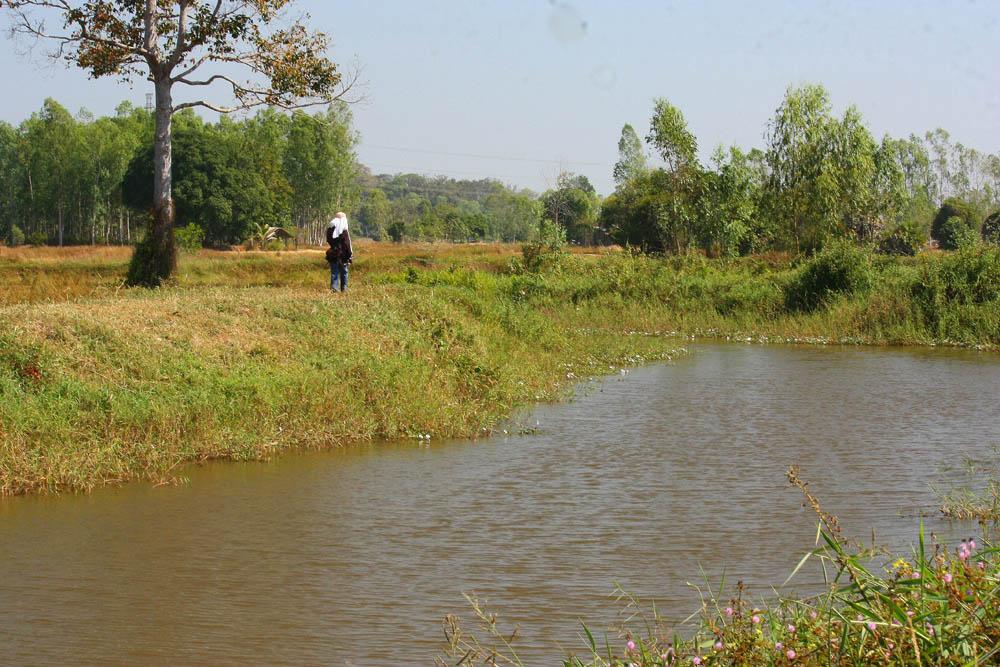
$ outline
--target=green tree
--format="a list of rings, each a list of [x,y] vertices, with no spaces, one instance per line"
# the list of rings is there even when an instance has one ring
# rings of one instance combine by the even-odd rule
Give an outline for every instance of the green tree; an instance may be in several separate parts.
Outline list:
[[[42,110],[34,114],[21,125],[22,147],[21,154],[28,186],[29,228],[24,230],[30,236],[44,235],[46,239],[54,238],[59,246],[64,245],[66,229],[79,184],[77,178],[81,171],[84,154],[82,147],[82,135],[75,120],[68,111],[54,100],[50,98],[45,100]]]
[[[669,173],[681,173],[685,168],[698,167],[697,152],[697,140],[687,127],[687,123],[682,113],[664,98],[656,98],[654,102],[654,108],[646,141],[654,147],[666,164]]]
[[[901,198],[903,180],[890,145],[875,142],[856,109],[850,106],[840,120],[832,116],[828,92],[820,85],[807,85],[789,89],[769,126],[767,160],[769,175],[765,196],[766,212],[787,232],[791,248],[811,251],[821,247],[825,239],[854,235],[870,238],[886,217],[892,215]]]
[[[206,242],[218,245],[238,244],[247,239],[258,225],[281,226],[288,220],[287,188],[271,189],[269,180],[279,178],[278,167],[263,157],[247,160],[246,126],[223,119],[215,125],[206,124],[190,110],[176,115],[173,142],[176,149],[173,164],[173,203],[177,220],[182,224],[194,222],[203,227]],[[133,160],[125,179],[128,202],[137,209],[148,210],[153,204],[151,171],[153,167],[153,148],[148,146]],[[258,146],[255,150],[263,153],[268,151]]]
[[[18,156],[18,137],[16,129],[7,122],[0,121],[0,241],[6,240],[9,244],[14,245],[13,230],[19,220],[19,208],[17,204],[22,171],[20,167]],[[19,231],[23,232],[22,228],[18,227]]]
[[[1000,244],[1000,209],[989,215],[984,221],[981,230],[981,237],[985,243]]]
[[[299,23],[271,30],[288,0],[235,0],[203,4],[194,0],[129,0],[89,0],[82,2],[39,0],[1,0],[11,13],[15,32],[34,38],[51,39],[58,44],[57,56],[80,67],[94,77],[111,76],[125,80],[148,79],[153,83],[156,110],[153,161],[153,222],[145,244],[135,253],[128,277],[129,283],[158,286],[176,267],[176,250],[173,233],[174,210],[172,200],[172,115],[181,109],[200,106],[224,113],[263,104],[286,107],[328,102],[343,93],[341,76],[334,64],[322,56],[328,41],[322,33],[311,33]],[[174,104],[173,87],[178,84],[195,87],[224,85],[238,102],[227,108],[204,100]],[[245,67],[254,79],[242,83],[230,73],[235,66]],[[49,33],[44,19],[57,13],[62,30]],[[228,73],[214,72],[198,79],[201,68],[224,64]]]
[[[541,202],[527,195],[500,189],[488,195],[483,205],[483,209],[490,238],[506,242],[528,241],[537,229],[542,216]]]
[[[947,249],[957,249],[957,239],[965,236],[958,231],[959,224],[972,232],[978,232],[977,216],[974,209],[968,202],[956,197],[950,197],[945,200],[935,216],[931,226],[931,234],[933,238],[939,241],[940,247]]]
[[[644,175],[648,170],[647,162],[643,146],[635,131],[631,125],[627,123],[622,127],[621,136],[618,143],[619,159],[614,167],[613,176],[616,185],[620,187],[631,181]]]
[[[748,156],[735,145],[725,151],[720,144],[713,153],[712,159],[716,170],[705,174],[705,195],[702,199],[702,217],[699,230],[702,246],[708,253],[731,257],[751,248],[750,237],[753,221],[757,216],[760,193],[760,176]]]
[[[651,182],[657,183],[656,192],[641,200],[644,211],[643,218],[653,215],[653,225],[643,224],[643,228],[651,228],[659,238],[645,243],[650,247],[682,253],[698,236],[697,228],[702,214],[702,199],[705,193],[706,181],[697,157],[697,140],[689,130],[683,114],[665,99],[657,97],[654,101],[654,108],[646,141],[653,146],[666,164],[666,169]]]
[[[597,211],[596,192],[586,177],[563,172],[560,176],[557,189],[546,191],[542,196],[543,215],[565,230],[567,239],[574,242],[589,245],[593,242],[593,230]]]
[[[391,219],[391,207],[385,194],[380,188],[373,188],[366,193],[361,202],[357,217],[360,227],[360,234],[371,238],[377,241],[381,241],[387,239],[387,232]]]
[[[336,103],[327,108],[324,112],[310,115],[300,111],[292,114],[284,161],[284,172],[292,190],[291,207],[294,224],[304,232],[309,242],[321,244],[324,240],[326,226],[337,210],[350,210],[357,199],[358,166],[355,151],[359,135],[351,128],[352,117],[345,103]]]

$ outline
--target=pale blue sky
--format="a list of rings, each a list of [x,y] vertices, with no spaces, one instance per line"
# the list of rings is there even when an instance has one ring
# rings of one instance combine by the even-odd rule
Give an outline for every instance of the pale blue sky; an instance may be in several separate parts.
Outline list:
[[[855,103],[876,135],[906,136],[943,126],[958,141],[984,152],[1000,151],[1000,0],[834,2],[769,0],[762,2],[621,2],[526,0],[437,1],[425,0],[341,3],[301,0],[294,7],[312,14],[311,25],[332,36],[334,61],[361,60],[368,100],[354,106],[355,126],[361,133],[360,159],[376,173],[406,171],[463,178],[494,177],[508,184],[544,191],[562,169],[587,175],[603,195],[613,191],[611,174],[622,124],[630,122],[641,136],[647,132],[653,97],[666,97],[684,113],[705,157],[717,143],[762,147],[764,129],[789,84],[820,83],[829,90],[837,113]],[[17,45],[7,39],[0,54],[3,92],[0,119],[17,124],[51,96],[75,113],[82,106],[97,114],[110,114],[123,98],[142,105],[148,85],[89,80],[82,72],[45,63],[39,48],[31,59],[17,55]]]

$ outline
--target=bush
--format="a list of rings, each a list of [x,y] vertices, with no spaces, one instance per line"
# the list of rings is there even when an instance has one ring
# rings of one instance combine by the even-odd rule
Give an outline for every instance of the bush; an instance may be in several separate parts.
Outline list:
[[[788,286],[785,296],[786,306],[792,310],[814,311],[831,297],[840,294],[859,294],[867,292],[872,288],[874,281],[874,271],[869,253],[845,241],[838,241],[829,245],[819,254],[806,263]]]
[[[1000,244],[1000,210],[993,213],[986,218],[981,229],[981,236],[983,241],[987,243]]]
[[[958,340],[983,340],[995,343],[1000,337],[997,313],[1000,309],[1000,248],[992,244],[964,249],[923,265],[909,288],[914,313],[933,336]]]
[[[175,230],[175,239],[180,250],[187,253],[196,253],[202,247],[205,235],[205,231],[198,225],[194,223],[190,223],[186,226]]]
[[[10,233],[10,243],[11,247],[16,247],[24,244],[25,240],[25,236],[22,230],[16,225],[12,225]]]
[[[931,236],[939,241],[943,248],[945,241],[943,229],[950,218],[955,217],[959,218],[970,229],[976,229],[975,213],[970,205],[965,201],[955,197],[952,197],[945,200],[934,219],[931,228]]]
[[[973,228],[969,227],[966,221],[957,216],[951,216],[939,229],[939,244],[942,249],[953,250],[974,245],[978,240],[978,236]]]
[[[905,222],[899,225],[880,238],[876,246],[877,252],[884,255],[905,256],[914,256],[923,245],[926,239],[920,229],[919,223]]]
[[[32,246],[36,247],[40,247],[46,245],[48,238],[44,232],[40,231],[36,231],[27,236],[27,243]]]
[[[522,256],[523,260],[521,266],[514,268],[534,272],[538,272],[548,268],[558,268],[564,256],[564,248],[566,244],[566,229],[547,219],[539,220],[536,242],[527,243],[522,246]]]
[[[405,223],[401,221],[396,221],[389,225],[387,232],[392,242],[396,243],[400,243],[403,241],[406,231]]]

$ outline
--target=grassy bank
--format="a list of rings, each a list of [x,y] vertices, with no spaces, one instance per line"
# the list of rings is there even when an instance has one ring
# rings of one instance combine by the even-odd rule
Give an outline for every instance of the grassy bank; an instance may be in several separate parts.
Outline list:
[[[1000,341],[1000,254],[993,249],[901,260],[874,257],[844,246],[813,259],[751,258],[725,263],[695,257],[656,259],[615,252],[551,255],[541,271],[525,271],[517,247],[377,244],[360,242],[347,296],[326,291],[327,271],[319,249],[276,253],[203,252],[182,258],[176,281],[155,292],[120,288],[128,254],[120,249],[1,249],[0,257],[0,493],[89,488],[108,482],[136,479],[168,480],[183,462],[213,458],[252,459],[289,446],[329,446],[353,441],[414,436],[473,436],[490,430],[518,405],[558,397],[576,377],[611,371],[623,364],[665,356],[680,343],[672,335],[717,335],[764,341],[825,341],[876,344],[957,344],[994,348]]]
[[[11,494],[42,490],[87,489],[99,484],[134,479],[169,480],[181,463],[212,458],[253,459],[290,446],[330,446],[355,441],[429,435],[433,437],[475,436],[489,431],[518,405],[559,397],[575,376],[608,372],[612,366],[665,357],[675,345],[663,338],[628,336],[580,327],[573,307],[543,312],[526,303],[506,299],[489,290],[372,281],[379,272],[360,262],[349,294],[329,294],[320,252],[261,256],[184,258],[177,285],[156,291],[120,290],[112,284],[97,286],[93,297],[72,300],[25,302],[0,309],[0,492]],[[421,262],[388,255],[368,257],[369,266],[390,261],[396,269]],[[59,262],[55,271],[96,273]],[[489,262],[492,250],[485,259],[472,252],[465,264]]]

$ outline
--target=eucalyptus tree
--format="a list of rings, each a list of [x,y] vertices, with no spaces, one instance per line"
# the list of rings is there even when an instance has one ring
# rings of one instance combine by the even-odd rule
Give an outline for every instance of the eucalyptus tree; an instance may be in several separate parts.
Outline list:
[[[15,244],[22,241],[23,229],[16,224],[20,219],[17,203],[22,171],[19,164],[18,137],[17,130],[11,125],[4,121],[0,121],[0,241],[5,241],[11,244]]]
[[[903,189],[903,177],[889,142],[876,143],[855,107],[849,107],[841,120],[834,117],[828,93],[822,86],[809,84],[798,88],[789,88],[768,129],[767,163],[769,174],[765,198],[769,215],[787,231],[790,245],[797,250],[814,250],[822,246],[824,239],[855,233],[865,237],[898,207]]]
[[[283,158],[283,171],[291,187],[291,213],[295,225],[303,231],[310,242],[322,244],[326,225],[337,210],[350,210],[358,199],[356,183],[359,169],[355,150],[359,139],[357,132],[353,130],[351,114],[346,104],[339,102],[331,105],[323,112],[312,115],[299,111],[292,113]]]
[[[711,157],[716,170],[705,173],[705,193],[701,200],[702,221],[698,229],[705,250],[727,257],[732,257],[752,247],[752,227],[757,216],[760,193],[760,176],[748,155],[734,145],[727,150],[719,144]]]
[[[646,173],[648,166],[643,146],[633,127],[627,122],[622,129],[618,145],[619,159],[614,166],[613,177],[616,185],[620,187]]]
[[[386,240],[388,227],[391,221],[391,209],[390,204],[384,192],[378,188],[372,188],[366,192],[360,203],[357,217],[360,225],[359,234],[380,241]]]
[[[93,77],[111,76],[124,81],[149,79],[154,87],[155,115],[153,185],[153,220],[146,243],[135,252],[128,276],[131,284],[159,285],[176,267],[171,179],[171,120],[174,113],[185,108],[200,107],[224,113],[265,104],[288,108],[328,102],[344,94],[351,84],[324,55],[328,38],[320,32],[311,32],[298,21],[280,25],[282,11],[292,0],[0,0],[12,15],[14,32],[31,38],[50,40],[58,47],[53,55],[85,70]],[[174,103],[174,88],[177,84],[195,89],[210,88],[218,84],[236,101],[225,105],[203,99]],[[51,31],[45,22],[55,17],[60,27]]]
[[[86,168],[82,175],[81,194],[86,200],[86,206],[82,208],[87,214],[86,222],[89,239],[92,244],[100,240],[107,242],[111,239],[114,219],[117,212],[119,223],[124,219],[121,186],[122,180],[131,161],[140,147],[140,137],[116,119],[101,117],[83,127],[83,144],[88,158],[85,162]],[[124,242],[121,225],[117,230],[118,242]]]
[[[27,188],[26,199],[28,234],[36,238],[53,239],[61,246],[65,242],[67,224],[77,191],[78,179],[83,167],[82,137],[77,122],[68,111],[53,99],[49,98],[44,101],[41,111],[34,113],[20,125],[21,143],[20,158],[24,166]]]
[[[656,98],[654,102],[654,108],[646,141],[654,147],[667,166],[661,176],[655,180],[661,184],[655,197],[645,200],[645,204],[655,216],[655,231],[661,237],[650,245],[679,253],[687,249],[697,235],[700,201],[704,194],[705,181],[697,155],[698,146],[696,138],[688,129],[686,120],[680,110],[664,98]]]
[[[515,192],[502,188],[497,188],[487,196],[483,204],[483,211],[488,229],[487,233],[490,238],[506,242],[527,241],[534,234],[542,215],[542,206],[539,200],[522,192]]]

